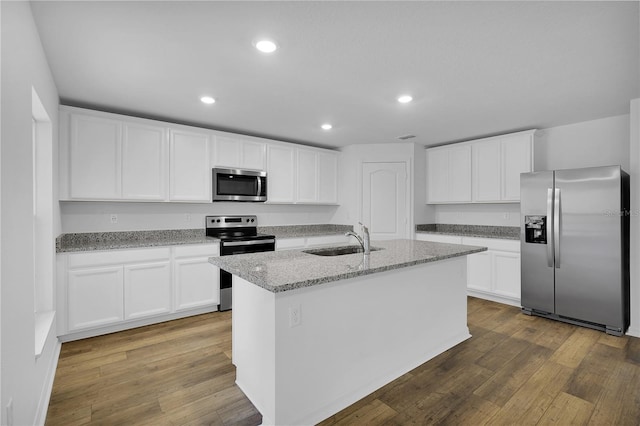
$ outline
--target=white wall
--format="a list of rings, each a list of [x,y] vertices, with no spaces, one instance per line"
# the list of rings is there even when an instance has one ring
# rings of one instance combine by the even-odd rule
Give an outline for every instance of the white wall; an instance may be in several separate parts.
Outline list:
[[[535,170],[549,170],[613,165],[621,165],[626,172],[629,168],[629,115],[622,115],[540,130],[535,134],[534,163]]]
[[[625,171],[629,171],[629,115],[622,115],[540,130],[535,134],[534,149],[534,169],[538,171],[543,170],[574,168],[620,164]],[[435,223],[484,225],[495,226],[519,226],[519,203],[514,204],[475,204],[441,205],[435,206]]]
[[[425,206],[426,192],[426,159],[423,148],[411,143],[392,143],[388,144],[364,144],[348,146],[341,150],[341,155],[338,172],[339,190],[339,205],[333,223],[351,225],[356,226],[361,219],[362,185],[362,162],[405,162],[409,165],[407,169],[410,176],[410,190],[408,194],[410,201],[409,221],[411,231],[415,228],[415,223],[422,223],[428,221],[433,221],[433,211],[431,207]],[[417,219],[424,222],[416,222]]]
[[[630,110],[630,166],[629,170],[630,178],[631,208],[630,225],[630,256],[631,292],[630,296],[631,302],[631,321],[629,329],[629,334],[640,337],[640,98],[632,100]]]
[[[53,124],[54,143],[53,152],[57,152],[57,124],[58,94],[44,54],[32,16],[29,2],[0,2],[2,38],[1,65],[1,101],[2,141],[0,158],[1,206],[0,220],[1,232],[1,328],[1,399],[2,425],[7,423],[7,404],[11,398],[13,402],[13,420],[15,425],[43,424],[59,348],[54,327],[47,338],[43,352],[39,359],[35,359],[34,309],[33,256],[34,256],[32,214],[33,204],[32,161],[32,87],[37,92]],[[60,232],[59,212],[54,205],[54,232]],[[54,173],[57,173],[57,160],[54,158]],[[54,184],[54,199],[57,199],[57,189]]]
[[[186,203],[141,203],[119,202],[61,202],[62,233],[87,232],[101,232],[166,229],[187,229],[204,228],[204,219],[205,215],[244,214],[257,215],[260,226],[307,224],[320,224],[335,223],[333,219],[338,206],[284,205],[272,205],[260,203],[208,203],[204,204]],[[117,224],[111,224],[111,214],[117,214]]]

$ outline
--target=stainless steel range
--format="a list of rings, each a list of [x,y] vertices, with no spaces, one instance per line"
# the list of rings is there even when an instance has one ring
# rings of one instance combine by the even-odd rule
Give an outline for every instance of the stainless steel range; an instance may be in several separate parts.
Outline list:
[[[223,256],[261,252],[274,251],[276,238],[274,235],[257,234],[257,216],[249,216],[206,216],[206,235],[220,239],[220,255]],[[231,309],[232,305],[232,275],[226,271],[220,270],[220,301],[219,310],[223,311]]]

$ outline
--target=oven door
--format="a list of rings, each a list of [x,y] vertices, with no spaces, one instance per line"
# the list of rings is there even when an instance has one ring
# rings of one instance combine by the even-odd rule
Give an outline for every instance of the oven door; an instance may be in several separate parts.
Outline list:
[[[237,254],[241,254],[272,251],[275,251],[275,237],[271,238],[250,240],[222,240],[220,244],[220,255],[225,256]],[[223,311],[230,310],[232,306],[232,274],[222,269],[220,271],[220,304],[218,307],[219,311]]]
[[[263,202],[267,200],[267,187],[266,172],[235,169],[228,169],[214,168],[212,172],[212,186],[213,192],[212,201],[234,201]]]

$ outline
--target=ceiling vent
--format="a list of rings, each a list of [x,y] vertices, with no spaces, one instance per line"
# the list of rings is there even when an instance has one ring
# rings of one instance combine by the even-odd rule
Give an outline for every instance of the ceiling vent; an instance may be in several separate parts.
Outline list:
[[[406,135],[405,135],[397,137],[397,139],[401,140],[405,140],[413,138],[414,138],[417,136],[410,134]]]

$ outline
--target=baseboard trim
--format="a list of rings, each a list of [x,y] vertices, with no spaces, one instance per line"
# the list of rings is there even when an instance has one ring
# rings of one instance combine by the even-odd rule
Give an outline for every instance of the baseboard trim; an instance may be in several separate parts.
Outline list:
[[[640,338],[640,328],[633,327],[629,327],[626,333],[627,335]]]
[[[34,425],[41,426],[45,425],[46,418],[49,404],[53,388],[55,376],[56,372],[62,345],[59,339],[52,337],[56,340],[55,345],[49,366],[47,370],[47,375],[39,400],[34,421]]]
[[[470,296],[492,301],[517,307],[521,307],[521,303],[520,299],[497,295],[495,294],[467,288],[467,295]]]
[[[176,312],[171,314],[163,314],[163,315],[119,323],[113,325],[78,331],[70,332],[66,334],[62,334],[58,336],[61,342],[67,342],[126,330],[139,327],[188,317],[218,311],[217,305]]]

